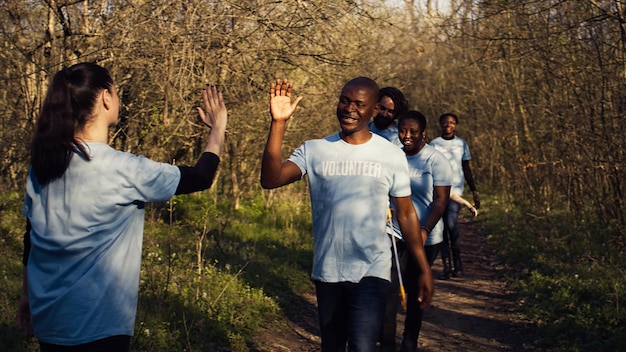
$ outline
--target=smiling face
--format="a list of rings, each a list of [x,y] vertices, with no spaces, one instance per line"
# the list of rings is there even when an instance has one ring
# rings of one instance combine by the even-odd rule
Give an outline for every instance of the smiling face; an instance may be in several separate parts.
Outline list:
[[[375,125],[378,129],[383,130],[389,127],[393,122],[396,117],[395,105],[393,100],[388,96],[382,96],[378,102],[379,106],[378,113],[373,120]]]
[[[398,135],[400,140],[404,147],[405,154],[410,155],[414,155],[418,153],[422,148],[424,144],[424,128],[420,125],[416,119],[410,118],[401,119],[398,125]]]
[[[369,129],[368,125],[371,118],[377,114],[378,110],[377,99],[378,101],[378,88],[374,82],[368,79],[362,78],[357,78],[347,83],[342,90],[337,107],[337,117],[344,137],[358,133],[367,133],[369,136]]]
[[[445,115],[440,118],[440,124],[442,132],[442,137],[446,139],[450,139],[454,137],[456,129],[458,122],[455,116],[449,115]]]

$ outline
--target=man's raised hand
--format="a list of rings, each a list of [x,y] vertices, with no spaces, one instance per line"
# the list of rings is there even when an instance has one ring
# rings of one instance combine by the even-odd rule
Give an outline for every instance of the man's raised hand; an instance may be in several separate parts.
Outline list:
[[[293,84],[286,79],[281,80],[277,78],[276,82],[272,82],[270,85],[270,111],[273,121],[287,121],[294,113],[298,104],[303,99],[300,95],[292,101],[291,98],[292,94]]]

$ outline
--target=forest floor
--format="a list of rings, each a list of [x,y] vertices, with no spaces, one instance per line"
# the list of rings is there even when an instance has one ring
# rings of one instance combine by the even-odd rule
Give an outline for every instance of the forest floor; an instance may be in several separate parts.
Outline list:
[[[445,280],[435,279],[435,296],[432,304],[425,312],[419,342],[419,352],[460,351],[479,351],[483,352],[524,351],[532,349],[526,344],[532,341],[532,335],[515,313],[516,303],[515,293],[507,288],[501,273],[501,268],[485,243],[486,234],[479,222],[461,216],[459,220],[462,241],[464,277]],[[266,329],[257,340],[258,352],[273,351],[321,351],[314,291],[302,296],[301,304],[290,310],[294,312],[286,324],[278,323]],[[399,308],[397,336],[398,345],[401,340],[404,314]],[[442,270],[441,261],[438,257],[433,268],[433,277],[437,278]]]

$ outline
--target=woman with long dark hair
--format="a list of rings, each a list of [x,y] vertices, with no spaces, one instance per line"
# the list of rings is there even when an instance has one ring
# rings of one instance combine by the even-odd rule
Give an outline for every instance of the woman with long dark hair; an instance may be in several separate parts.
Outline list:
[[[55,73],[36,122],[31,151],[31,168],[28,176],[23,213],[27,218],[24,259],[24,285],[18,311],[18,318],[21,328],[39,339],[41,351],[128,351],[135,324],[144,218],[145,202],[169,200],[175,194],[189,193],[209,188],[218,166],[225,136],[227,113],[221,93],[212,85],[203,88],[204,109],[198,108],[200,116],[205,124],[211,127],[206,148],[194,167],[179,167],[113,149],[107,144],[109,128],[117,125],[120,103],[113,80],[106,69],[94,63],[80,63]]]

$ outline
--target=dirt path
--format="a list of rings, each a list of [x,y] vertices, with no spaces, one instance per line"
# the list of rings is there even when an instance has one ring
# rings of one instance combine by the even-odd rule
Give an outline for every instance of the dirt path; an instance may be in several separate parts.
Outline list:
[[[512,292],[507,290],[492,256],[485,246],[485,237],[479,224],[468,218],[461,218],[459,224],[462,238],[463,260],[465,273],[463,278],[452,278],[448,280],[435,280],[436,291],[432,306],[426,311],[419,341],[420,352],[461,351],[479,351],[483,352],[522,351],[527,350],[524,345],[527,338],[523,325],[514,315],[515,300]],[[267,332],[268,343],[257,351],[320,351],[320,344],[318,336],[317,316],[314,292],[302,297],[302,306],[298,308],[298,314],[279,331],[272,329]],[[400,342],[404,317],[404,313],[399,313],[397,341]],[[438,257],[433,268],[434,278],[442,271],[441,261]]]
[[[514,315],[515,301],[513,293],[507,290],[493,258],[485,245],[485,237],[481,232],[480,226],[465,218],[461,218],[459,222],[462,239],[462,256],[464,267],[464,277],[435,281],[436,295],[432,305],[425,313],[419,344],[421,351],[480,351],[484,352],[499,351],[522,351],[527,340],[524,336],[525,331],[523,325]],[[442,270],[441,260],[437,259],[433,268],[435,278]]]

